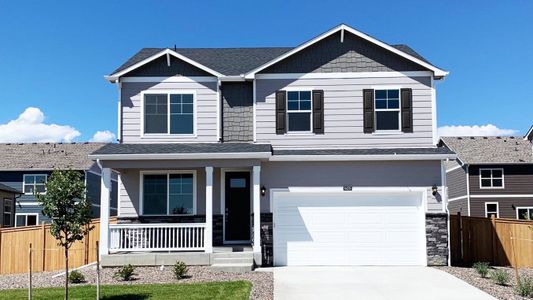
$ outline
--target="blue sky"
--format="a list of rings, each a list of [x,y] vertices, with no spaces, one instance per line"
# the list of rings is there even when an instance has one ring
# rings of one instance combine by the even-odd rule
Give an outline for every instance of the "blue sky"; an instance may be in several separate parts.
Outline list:
[[[71,134],[71,139],[79,141],[89,140],[96,131],[117,131],[117,89],[102,78],[142,47],[219,47],[288,46],[297,45],[340,23],[345,23],[391,44],[402,43],[408,44],[436,65],[450,71],[449,77],[438,85],[438,125],[480,125],[493,124],[499,128],[516,130],[522,135],[533,122],[529,115],[533,108],[533,39],[532,30],[533,0],[500,1],[225,1],[16,1],[0,0],[0,101],[3,105],[0,111],[0,139],[9,121],[16,120],[42,125],[55,124],[70,127],[71,131],[57,134]],[[31,111],[18,118],[27,107],[37,107],[41,112]],[[41,127],[45,130],[58,130],[62,128]]]

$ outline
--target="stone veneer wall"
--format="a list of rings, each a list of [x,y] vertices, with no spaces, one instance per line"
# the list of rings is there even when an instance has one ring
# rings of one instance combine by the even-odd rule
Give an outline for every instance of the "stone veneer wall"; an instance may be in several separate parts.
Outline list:
[[[143,223],[201,223],[205,222],[205,215],[196,215],[192,216],[141,216],[133,218],[118,217],[116,222],[120,224]],[[221,246],[223,243],[223,215],[213,215],[213,246]]]
[[[431,214],[426,214],[426,234],[427,256],[427,260],[428,266],[442,266],[448,264],[448,238],[447,215],[446,213],[433,213]]]
[[[261,213],[261,237],[262,259],[262,266],[265,267],[273,266],[273,238],[272,213]]]

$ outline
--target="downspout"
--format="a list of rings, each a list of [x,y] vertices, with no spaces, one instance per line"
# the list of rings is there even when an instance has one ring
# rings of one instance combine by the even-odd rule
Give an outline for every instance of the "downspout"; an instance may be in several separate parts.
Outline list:
[[[470,177],[469,172],[469,165],[466,165],[466,178],[467,196],[467,204],[468,216],[471,216],[470,207],[470,201],[471,203],[470,196],[470,185],[469,181]]]

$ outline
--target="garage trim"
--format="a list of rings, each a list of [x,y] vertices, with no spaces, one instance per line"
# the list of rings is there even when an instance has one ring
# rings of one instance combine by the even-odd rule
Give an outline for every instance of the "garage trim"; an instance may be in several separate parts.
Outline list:
[[[353,187],[351,191],[345,191],[341,185],[340,187],[299,187],[277,188],[271,188],[269,193],[270,197],[270,210],[273,215],[273,240],[275,241],[276,227],[274,222],[275,218],[274,206],[275,196],[278,193],[285,193],[289,192],[294,193],[347,193],[354,194],[375,193],[390,194],[407,193],[407,192],[420,194],[421,199],[421,206],[422,212],[420,218],[421,225],[424,230],[422,231],[423,237],[421,237],[424,242],[423,245],[423,252],[425,256],[420,258],[420,259],[424,266],[427,266],[427,252],[426,223],[427,202],[428,192],[428,187]],[[273,253],[273,261],[276,261],[276,250]]]

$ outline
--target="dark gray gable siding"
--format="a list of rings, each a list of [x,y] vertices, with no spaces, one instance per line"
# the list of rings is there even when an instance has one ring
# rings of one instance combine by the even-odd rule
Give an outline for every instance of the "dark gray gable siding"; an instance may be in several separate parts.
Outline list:
[[[227,142],[245,142],[253,140],[253,86],[252,82],[245,82],[243,83],[223,83],[221,87],[222,94],[223,110],[222,120],[223,128],[223,140]]]
[[[279,62],[263,70],[259,73],[306,73],[321,72],[325,73],[332,72],[370,72],[393,71],[417,71],[428,70],[423,67],[383,48],[347,32],[345,34],[343,43],[340,42],[340,31],[326,38]]]
[[[477,165],[470,165],[469,169],[470,181],[470,194],[473,195],[516,194],[533,194],[533,165],[489,165],[485,166]],[[479,168],[504,168],[504,189],[480,189],[479,174]]]
[[[452,214],[456,214],[459,212],[464,216],[468,216],[468,203],[466,198],[458,200],[448,202],[448,209],[451,215]]]
[[[171,55],[171,62],[169,67],[167,61],[167,57],[168,56],[164,55],[132,71],[127,73],[122,76],[133,77],[157,77],[180,76],[213,76],[213,75],[179,59]]]
[[[453,199],[454,198],[467,195],[467,177],[466,172],[464,168],[458,168],[447,173],[448,197]]]
[[[471,198],[470,202],[471,216],[478,217],[485,217],[485,202],[495,202],[499,203],[499,218],[505,218],[516,219],[516,207],[529,207],[533,206],[533,196],[528,198]]]

